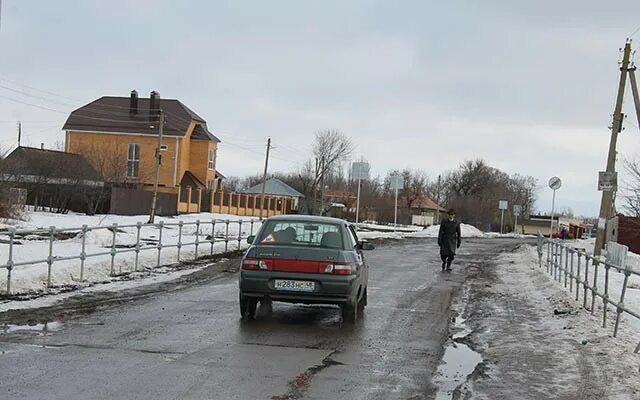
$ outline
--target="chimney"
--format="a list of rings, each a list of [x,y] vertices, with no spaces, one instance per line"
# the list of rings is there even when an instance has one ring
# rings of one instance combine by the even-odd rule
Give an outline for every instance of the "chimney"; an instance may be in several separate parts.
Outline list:
[[[44,150],[44,143],[41,143],[41,147],[40,145],[41,150]]]
[[[159,114],[160,104],[160,95],[157,91],[152,91],[150,94],[150,98],[149,113],[150,117],[154,117]]]
[[[138,94],[136,90],[132,90],[130,96],[130,113],[133,114],[137,114],[138,110]]]

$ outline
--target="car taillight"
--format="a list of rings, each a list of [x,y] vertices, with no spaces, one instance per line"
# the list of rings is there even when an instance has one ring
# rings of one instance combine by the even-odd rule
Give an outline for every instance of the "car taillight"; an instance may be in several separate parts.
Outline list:
[[[270,270],[269,266],[270,266],[267,260],[260,260],[248,258],[243,260],[242,265],[242,269],[249,270]]]
[[[351,264],[339,264],[335,263],[333,264],[329,264],[325,265],[323,269],[323,273],[341,275],[351,275],[353,272],[353,268]]]

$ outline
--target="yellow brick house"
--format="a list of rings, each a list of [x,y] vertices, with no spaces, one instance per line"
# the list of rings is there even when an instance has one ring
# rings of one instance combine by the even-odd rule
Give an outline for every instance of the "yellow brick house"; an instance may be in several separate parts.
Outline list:
[[[148,189],[155,183],[155,157],[158,139],[160,110],[164,112],[165,120],[161,150],[161,162],[159,183],[160,191],[176,193],[178,186],[217,190],[220,186],[222,176],[216,172],[217,151],[220,140],[208,130],[206,121],[177,99],[161,99],[157,92],[151,92],[150,98],[139,98],[135,90],[127,97],[104,96],[72,112],[63,127],[65,134],[65,150],[70,153],[83,154],[104,177],[105,181],[113,183],[125,183]]]

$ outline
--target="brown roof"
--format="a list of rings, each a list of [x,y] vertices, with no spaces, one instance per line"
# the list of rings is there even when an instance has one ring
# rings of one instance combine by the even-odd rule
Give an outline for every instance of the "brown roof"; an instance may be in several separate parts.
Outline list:
[[[69,130],[145,134],[158,135],[158,111],[150,112],[150,98],[138,98],[137,112],[130,112],[130,97],[123,97],[104,96],[72,112],[63,126],[63,130]],[[165,99],[159,98],[160,108],[165,112],[165,118],[164,135],[171,136],[185,136],[190,122],[198,123],[193,134],[193,138],[221,142],[218,138],[208,131],[206,121],[179,101],[174,99]]]
[[[80,155],[61,151],[50,150],[35,148],[21,146],[12,151],[2,162],[1,167],[1,173],[16,176],[26,176],[80,180],[102,181],[102,177],[84,157]]]
[[[194,175],[189,171],[185,171],[185,172],[180,183],[180,187],[185,187],[189,186],[193,188],[206,189],[206,185],[202,182]]]
[[[358,196],[354,193],[349,191],[333,190],[325,190],[324,192],[324,196],[328,198],[339,198],[344,199],[355,198]]]
[[[438,205],[435,201],[428,197],[424,197],[415,201],[414,202],[412,206],[413,209],[422,209],[437,210],[445,212],[447,210],[446,209]]]

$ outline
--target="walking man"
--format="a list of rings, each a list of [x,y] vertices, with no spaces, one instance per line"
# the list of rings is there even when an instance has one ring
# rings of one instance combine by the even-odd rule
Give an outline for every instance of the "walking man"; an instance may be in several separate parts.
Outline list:
[[[442,262],[442,271],[451,271],[451,265],[456,253],[456,249],[460,247],[461,243],[461,235],[460,224],[455,218],[456,214],[454,209],[450,209],[448,212],[448,219],[441,222],[439,231],[438,240]]]

